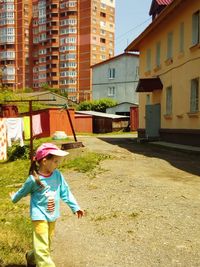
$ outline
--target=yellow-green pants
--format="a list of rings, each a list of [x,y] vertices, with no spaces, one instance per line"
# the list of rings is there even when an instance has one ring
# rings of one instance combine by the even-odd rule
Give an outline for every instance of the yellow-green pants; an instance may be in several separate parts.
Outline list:
[[[27,260],[29,264],[36,264],[37,267],[55,267],[55,265],[51,258],[50,253],[51,242],[54,232],[55,226],[55,222],[39,221],[32,221],[33,229],[33,251],[28,252],[27,256]]]

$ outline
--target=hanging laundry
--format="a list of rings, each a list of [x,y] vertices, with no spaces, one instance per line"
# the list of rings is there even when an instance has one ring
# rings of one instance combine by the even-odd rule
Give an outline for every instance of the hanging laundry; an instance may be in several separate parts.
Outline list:
[[[4,118],[0,118],[0,160],[6,160],[7,158],[7,145],[6,130],[5,120]]]
[[[25,116],[24,118],[23,116],[23,124],[24,136],[25,141],[26,140],[30,139],[30,117],[29,116]]]
[[[33,135],[34,136],[38,135],[42,133],[41,120],[41,115],[39,114],[35,115],[33,115],[32,119]]]
[[[42,133],[41,120],[41,115],[39,114],[35,115],[33,115],[32,118],[32,123],[33,137],[38,135]],[[23,118],[24,132],[24,136],[25,140],[30,139],[30,116],[26,116],[24,117]]]
[[[5,120],[7,135],[7,142],[9,147],[13,146],[12,145],[11,141],[15,141],[19,140],[20,142],[20,146],[24,146],[23,135],[23,123],[22,118],[9,118],[5,119]]]

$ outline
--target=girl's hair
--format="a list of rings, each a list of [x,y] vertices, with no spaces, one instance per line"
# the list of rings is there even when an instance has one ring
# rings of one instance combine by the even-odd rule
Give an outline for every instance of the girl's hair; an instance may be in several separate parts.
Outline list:
[[[37,176],[39,169],[39,167],[41,163],[44,158],[49,159],[53,158],[54,155],[50,154],[48,154],[48,155],[38,161],[37,162],[36,158],[33,158],[33,160],[29,170],[29,175],[33,175],[36,182],[39,186],[43,188],[44,186],[42,182],[40,180],[38,174]]]

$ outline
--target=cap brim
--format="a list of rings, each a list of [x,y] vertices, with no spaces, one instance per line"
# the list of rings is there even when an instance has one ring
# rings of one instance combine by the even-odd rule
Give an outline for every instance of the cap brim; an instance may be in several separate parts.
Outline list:
[[[66,156],[70,153],[62,150],[53,150],[55,151],[51,151],[50,154],[57,156],[62,156],[60,157]]]

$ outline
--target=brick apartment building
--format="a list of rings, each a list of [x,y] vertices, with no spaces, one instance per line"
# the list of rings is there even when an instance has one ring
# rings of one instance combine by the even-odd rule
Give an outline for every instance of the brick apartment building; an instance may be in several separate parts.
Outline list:
[[[115,0],[0,0],[0,79],[2,84],[14,90],[19,90],[26,87],[34,88],[34,90],[41,90],[46,85],[52,88],[58,88],[63,92],[67,92],[69,98],[75,101],[81,101],[90,99],[91,95],[91,86],[92,82],[90,66],[114,56],[115,7]]]

